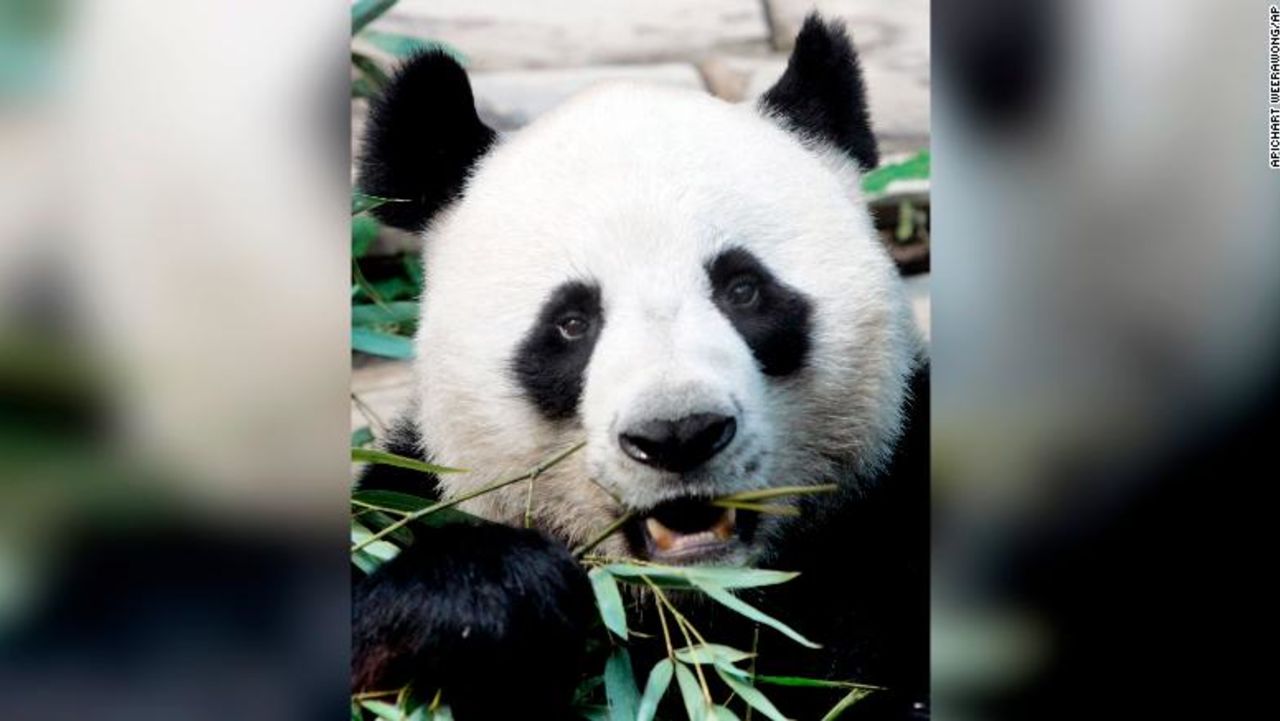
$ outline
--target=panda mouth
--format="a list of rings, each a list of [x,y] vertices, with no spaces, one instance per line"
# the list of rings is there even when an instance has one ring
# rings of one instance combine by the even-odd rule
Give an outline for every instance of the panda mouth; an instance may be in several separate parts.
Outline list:
[[[727,554],[735,547],[749,540],[756,526],[756,516],[754,512],[714,505],[709,499],[685,498],[663,503],[637,515],[626,531],[634,552],[651,560],[678,563],[710,560]]]

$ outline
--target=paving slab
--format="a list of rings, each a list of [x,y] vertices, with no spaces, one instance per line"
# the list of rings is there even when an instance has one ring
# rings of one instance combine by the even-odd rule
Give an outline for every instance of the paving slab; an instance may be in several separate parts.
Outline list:
[[[351,402],[351,426],[352,430],[369,425],[378,435],[377,423],[369,420],[365,414],[371,411],[383,424],[391,424],[406,406],[413,390],[411,363],[407,361],[395,361],[371,358],[362,356],[358,364],[352,367],[350,386],[351,392],[368,408],[363,412],[355,400]]]
[[[930,129],[930,92],[928,76],[902,70],[871,57],[862,61],[874,129],[880,141],[883,154],[912,151],[928,145]],[[702,61],[699,65],[708,86],[717,95],[731,101],[755,101],[775,83],[786,68],[786,55],[775,55],[764,58],[727,55],[716,55]]]
[[[540,0],[536,3],[519,0],[403,0],[371,26],[376,29],[399,32],[449,43],[466,56],[472,69],[483,70],[547,67],[569,67],[626,62],[660,62],[689,59],[715,49],[769,46],[769,28],[761,0],[591,0]]]
[[[700,73],[694,65],[686,63],[667,63],[648,65],[611,65],[543,70],[522,70],[472,73],[472,83],[480,116],[488,124],[498,130],[517,129],[577,93],[597,83],[621,80],[646,82],[700,90],[704,88]]]
[[[927,73],[929,58],[930,0],[766,0],[774,47],[782,52],[793,48],[795,37],[806,16],[815,9],[828,18],[844,20],[863,55],[892,54],[898,56],[900,64],[923,68]]]

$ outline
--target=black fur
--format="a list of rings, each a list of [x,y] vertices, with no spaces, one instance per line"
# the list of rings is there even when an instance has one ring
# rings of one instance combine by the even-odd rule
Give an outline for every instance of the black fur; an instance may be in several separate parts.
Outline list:
[[[358,487],[362,490],[384,490],[395,491],[425,498],[434,498],[438,496],[435,477],[419,471],[379,464],[368,466],[359,480]],[[411,414],[406,414],[397,420],[381,443],[382,450],[405,457],[425,460],[420,437]]]
[[[478,119],[467,74],[449,55],[435,50],[422,53],[406,62],[371,109],[364,137],[358,184],[362,191],[372,195],[411,201],[388,203],[372,211],[384,223],[409,230],[420,230],[433,215],[460,194],[472,167],[495,140],[495,133]]]
[[[559,286],[544,304],[535,323],[519,346],[511,364],[512,372],[532,403],[550,420],[565,420],[576,412],[583,388],[585,372],[603,325],[600,289],[595,285],[574,280]],[[583,337],[572,340],[564,338],[556,324],[569,313],[577,314],[589,323],[589,329]]]
[[[708,262],[706,269],[712,285],[714,302],[748,344],[764,374],[776,377],[790,375],[804,366],[810,347],[811,305],[802,294],[777,280],[752,253],[740,248],[729,248]],[[755,303],[747,306],[733,305],[726,295],[740,279],[754,279],[759,290]]]
[[[860,65],[856,53],[842,24],[824,22],[816,12],[807,17],[799,33],[785,72],[775,85],[765,93],[760,102],[764,109],[784,119],[789,127],[807,136],[829,142],[850,156],[865,170],[878,166],[879,158],[876,140],[872,132]]]
[[[354,587],[352,691],[396,689],[410,682],[418,696],[430,699],[438,689],[459,719],[562,718],[579,678],[594,605],[587,576],[563,546],[534,531],[494,524],[462,525],[414,529],[415,544]]]

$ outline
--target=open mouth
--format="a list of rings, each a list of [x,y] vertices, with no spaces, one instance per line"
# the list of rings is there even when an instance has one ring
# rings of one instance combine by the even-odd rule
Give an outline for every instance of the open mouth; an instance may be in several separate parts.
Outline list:
[[[726,555],[736,547],[749,542],[756,526],[757,516],[756,512],[713,505],[709,499],[697,498],[684,498],[662,503],[638,515],[625,532],[635,554],[659,562],[689,562],[709,560]]]

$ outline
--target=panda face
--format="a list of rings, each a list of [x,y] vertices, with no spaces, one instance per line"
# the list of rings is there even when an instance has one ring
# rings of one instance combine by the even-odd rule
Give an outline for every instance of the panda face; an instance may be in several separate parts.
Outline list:
[[[595,88],[490,148],[473,169],[464,194],[433,219],[426,233],[424,315],[418,338],[418,423],[429,454],[440,462],[478,470],[440,478],[446,492],[455,495],[528,470],[557,451],[585,440],[585,449],[536,479],[470,500],[463,508],[485,517],[519,525],[526,519],[573,545],[589,539],[626,513],[633,522],[597,550],[604,555],[645,557],[666,562],[758,563],[790,519],[713,507],[709,499],[746,490],[869,478],[884,463],[898,432],[905,381],[917,346],[895,269],[875,239],[848,155],[803,138],[764,112],[690,92],[631,85]]]

